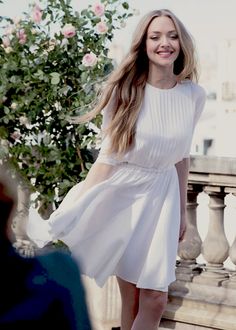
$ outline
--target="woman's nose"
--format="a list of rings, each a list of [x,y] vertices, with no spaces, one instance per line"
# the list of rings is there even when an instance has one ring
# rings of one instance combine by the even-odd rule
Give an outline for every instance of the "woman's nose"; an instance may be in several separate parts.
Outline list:
[[[160,45],[163,46],[169,45],[169,41],[167,37],[166,36],[162,36],[160,40]]]

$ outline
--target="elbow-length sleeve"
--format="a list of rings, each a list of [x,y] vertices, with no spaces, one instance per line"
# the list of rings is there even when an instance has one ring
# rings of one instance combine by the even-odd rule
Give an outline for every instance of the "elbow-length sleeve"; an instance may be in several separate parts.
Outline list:
[[[107,106],[103,109],[102,114],[103,116],[101,130],[101,138],[102,140],[100,149],[96,162],[102,163],[114,166],[118,164],[119,162],[116,158],[114,154],[109,153],[110,143],[110,138],[108,134],[107,135],[105,131],[109,124],[112,119],[112,112],[114,104],[114,100],[112,97],[112,99]]]
[[[187,158],[189,157],[192,143],[192,139],[194,132],[196,126],[200,118],[204,108],[206,100],[206,93],[204,89],[201,86],[194,84],[192,86],[192,94],[194,111],[193,113],[193,117],[192,134],[188,144],[183,158]]]
[[[206,99],[206,93],[204,89],[202,87],[198,86],[198,92],[196,93],[195,104],[195,109],[193,125],[193,130],[194,130],[197,123],[203,111],[205,105]]]

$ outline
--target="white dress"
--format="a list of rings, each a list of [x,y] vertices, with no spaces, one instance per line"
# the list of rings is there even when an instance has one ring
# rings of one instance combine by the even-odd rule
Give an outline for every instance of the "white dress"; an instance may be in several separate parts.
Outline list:
[[[102,287],[110,275],[116,275],[127,281],[134,283],[140,288],[146,288],[163,291],[167,291],[169,284],[175,280],[175,267],[178,243],[180,218],[180,201],[178,177],[175,164],[189,155],[194,128],[204,106],[205,100],[205,92],[200,86],[188,80],[170,89],[163,90],[146,83],[144,98],[137,124],[135,146],[119,160],[107,155],[106,151],[109,143],[108,136],[104,139],[97,161],[114,165],[114,171],[108,179],[89,189],[82,197],[78,198],[83,182],[76,185],[69,191],[57,210],[53,212],[48,222],[50,233],[53,239],[59,239],[65,242],[69,247],[73,256],[79,263],[82,273],[94,279]],[[103,126],[106,126],[109,121],[110,110],[106,110],[104,114]]]

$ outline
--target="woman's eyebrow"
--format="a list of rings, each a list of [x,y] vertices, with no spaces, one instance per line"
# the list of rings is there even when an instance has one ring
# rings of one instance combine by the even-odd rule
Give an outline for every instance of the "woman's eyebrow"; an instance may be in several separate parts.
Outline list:
[[[149,33],[153,33],[158,34],[163,33],[159,31],[149,31]],[[166,33],[177,33],[177,31],[175,30],[171,30]]]

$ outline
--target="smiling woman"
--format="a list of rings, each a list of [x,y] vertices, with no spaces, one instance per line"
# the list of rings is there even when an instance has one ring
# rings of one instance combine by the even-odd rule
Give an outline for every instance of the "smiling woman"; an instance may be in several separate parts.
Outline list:
[[[174,25],[173,21],[168,17],[164,16],[155,19],[152,21],[148,29],[147,34],[146,48],[148,56],[150,60],[149,65],[150,69],[152,65],[161,67],[166,66],[172,66],[175,61],[179,55],[180,49],[180,44],[177,32]]]
[[[186,196],[190,146],[194,129],[203,109],[205,101],[205,92],[197,83],[197,70],[193,43],[190,35],[176,16],[170,10],[153,10],[145,15],[137,27],[127,56],[123,61],[109,76],[94,109],[82,117],[77,118],[79,123],[89,120],[103,111],[103,139],[98,158],[91,168],[85,180],[72,188],[60,205],[51,215],[48,221],[48,230],[53,240],[60,239],[68,246],[73,255],[81,264],[82,273],[96,280],[98,286],[103,286],[110,275],[117,277],[122,299],[121,327],[125,330],[156,329],[166,305],[169,284],[175,280],[175,267],[178,242],[183,240],[186,226]]]

